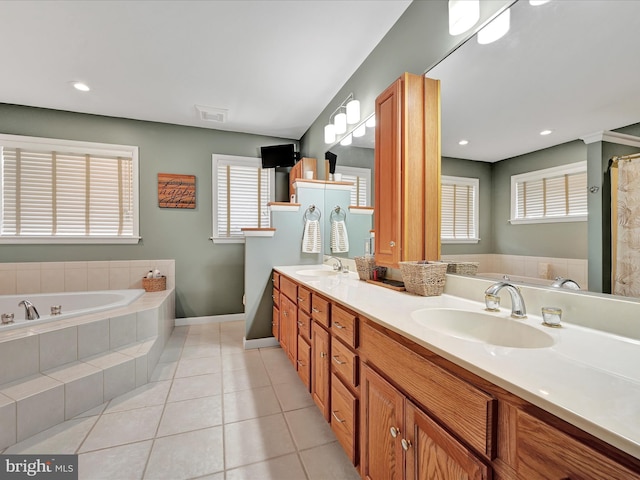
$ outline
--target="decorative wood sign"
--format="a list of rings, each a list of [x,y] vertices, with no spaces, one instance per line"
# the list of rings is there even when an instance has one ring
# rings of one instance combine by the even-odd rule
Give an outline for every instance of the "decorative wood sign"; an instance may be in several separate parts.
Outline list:
[[[196,204],[195,189],[195,183],[196,179],[195,175],[189,175],[158,173],[158,199],[160,208],[185,208],[194,209]]]

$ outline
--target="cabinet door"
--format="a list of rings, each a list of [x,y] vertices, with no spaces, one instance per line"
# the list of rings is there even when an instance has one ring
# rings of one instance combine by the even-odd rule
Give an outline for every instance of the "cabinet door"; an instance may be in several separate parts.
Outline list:
[[[423,479],[438,480],[457,479],[486,480],[492,477],[490,468],[482,462],[469,450],[450,435],[428,416],[412,403],[406,399],[405,410],[405,427],[406,431],[401,441],[402,447],[405,451],[406,479]]]
[[[361,399],[361,474],[365,479],[378,480],[401,480],[404,476],[404,464],[401,444],[403,423],[404,396],[385,380],[364,363],[362,368]]]
[[[400,79],[386,89],[376,100],[375,114],[376,120],[375,147],[375,212],[374,219],[376,264],[383,265],[396,265],[400,261],[401,203],[401,106],[402,102],[401,83]]]
[[[321,411],[327,421],[329,421],[330,409],[329,411],[330,395],[330,340],[329,333],[314,321],[312,328],[312,369],[311,392],[314,401]]]
[[[292,363],[292,364],[296,365],[297,339],[297,306],[290,301],[286,296],[281,295],[280,322],[280,344]]]
[[[298,343],[297,354],[298,355],[297,362],[297,369],[298,375],[303,382],[309,392],[311,381],[310,383],[311,369],[311,347],[302,336],[298,336],[297,343]]]
[[[272,322],[272,333],[276,340],[280,342],[280,312],[278,308],[274,305],[273,307]]]

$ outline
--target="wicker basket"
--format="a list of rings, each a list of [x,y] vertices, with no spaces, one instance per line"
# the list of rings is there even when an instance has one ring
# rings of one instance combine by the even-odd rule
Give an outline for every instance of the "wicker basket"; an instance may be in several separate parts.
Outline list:
[[[475,276],[478,270],[479,264],[478,262],[449,262],[447,268],[447,273],[454,273],[464,275],[471,275]]]
[[[437,296],[443,294],[446,278],[447,262],[400,262],[400,268],[403,281],[407,292],[423,296]]]
[[[356,265],[356,269],[358,273],[360,280],[368,280],[373,278],[373,271],[375,267],[375,257],[371,256],[357,256],[354,258]]]
[[[153,292],[162,291],[166,290],[166,276],[162,276],[157,278],[149,278],[143,277],[142,282],[143,287],[146,292]]]

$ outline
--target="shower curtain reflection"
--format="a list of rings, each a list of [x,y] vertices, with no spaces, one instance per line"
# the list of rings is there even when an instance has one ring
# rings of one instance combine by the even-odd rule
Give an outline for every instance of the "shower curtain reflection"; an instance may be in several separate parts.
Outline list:
[[[613,294],[631,297],[640,297],[640,154],[635,154],[613,159],[611,171],[612,212],[612,272]]]

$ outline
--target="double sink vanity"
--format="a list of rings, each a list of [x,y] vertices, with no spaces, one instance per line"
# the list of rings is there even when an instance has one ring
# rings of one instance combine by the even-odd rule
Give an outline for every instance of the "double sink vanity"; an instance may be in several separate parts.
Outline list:
[[[534,288],[521,290],[524,303],[532,299],[527,318],[511,319],[511,307],[488,313],[482,300],[489,281],[448,275],[444,295],[424,298],[359,281],[355,273],[337,272],[324,265],[274,267],[274,290],[273,331],[362,478],[403,478],[586,479],[640,478],[640,372],[637,367],[640,350],[639,340],[584,327],[563,319],[561,329],[543,326]],[[503,305],[510,305],[506,288],[499,292]],[[577,313],[568,307],[569,315]]]

